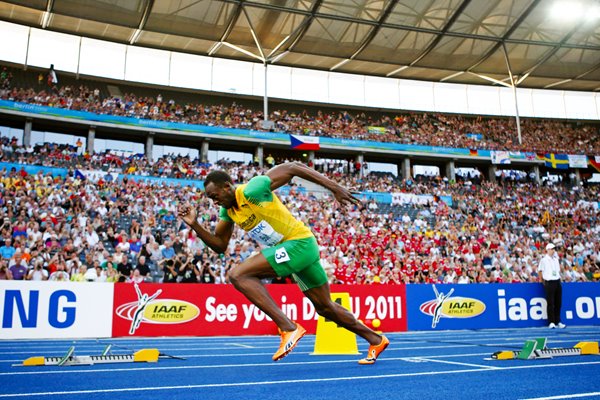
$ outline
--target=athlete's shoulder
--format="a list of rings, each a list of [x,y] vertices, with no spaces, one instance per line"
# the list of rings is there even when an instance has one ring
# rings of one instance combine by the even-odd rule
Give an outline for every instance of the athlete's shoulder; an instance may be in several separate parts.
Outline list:
[[[241,189],[245,197],[250,201],[259,203],[263,201],[272,201],[271,180],[267,175],[261,175],[253,178],[245,185]]]

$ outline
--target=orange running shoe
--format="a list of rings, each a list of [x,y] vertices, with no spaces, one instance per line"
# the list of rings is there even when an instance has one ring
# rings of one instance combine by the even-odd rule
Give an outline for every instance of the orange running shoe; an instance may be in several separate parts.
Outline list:
[[[296,329],[292,331],[283,331],[279,330],[281,337],[281,343],[279,348],[276,353],[272,356],[273,361],[278,361],[288,355],[294,348],[298,342],[306,333],[306,331],[300,324],[296,323]]]
[[[390,342],[386,337],[382,335],[382,339],[380,344],[376,345],[370,345],[368,352],[367,357],[358,361],[359,364],[363,365],[374,364],[378,356],[386,349]]]

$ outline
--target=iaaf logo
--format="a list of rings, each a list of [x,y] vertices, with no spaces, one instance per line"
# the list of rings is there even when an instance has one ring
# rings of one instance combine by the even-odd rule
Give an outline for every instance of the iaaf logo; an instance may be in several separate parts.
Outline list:
[[[462,297],[450,297],[454,291],[454,287],[446,294],[438,292],[436,287],[432,284],[436,299],[420,304],[419,310],[425,314],[433,317],[432,324],[432,328],[436,327],[442,317],[449,318],[471,318],[480,315],[485,311],[486,307],[484,303],[477,299]]]
[[[142,322],[154,324],[174,324],[192,321],[200,315],[200,311],[197,306],[189,302],[173,299],[157,299],[162,292],[161,288],[150,296],[146,293],[142,293],[137,283],[133,285],[138,297],[138,301],[122,304],[115,311],[118,316],[124,319],[132,321],[129,332],[131,336],[140,326]]]

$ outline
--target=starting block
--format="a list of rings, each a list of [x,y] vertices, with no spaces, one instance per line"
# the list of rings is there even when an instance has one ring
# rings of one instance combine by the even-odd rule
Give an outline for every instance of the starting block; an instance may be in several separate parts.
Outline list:
[[[117,355],[109,354],[112,345],[108,345],[104,350],[101,355],[86,355],[78,356],[74,355],[75,346],[70,347],[66,354],[61,357],[47,357],[41,356],[31,357],[23,361],[23,364],[16,364],[19,366],[67,366],[88,365],[114,363],[145,362],[157,362],[161,355],[157,349],[143,349],[131,354],[119,354]]]
[[[547,348],[547,338],[538,338],[538,339],[526,341],[522,349],[518,351],[499,351],[492,354],[491,358],[497,360],[521,359],[525,360],[540,359],[547,359],[555,357],[567,356],[590,355],[598,355],[600,354],[598,342],[579,342],[572,348]]]

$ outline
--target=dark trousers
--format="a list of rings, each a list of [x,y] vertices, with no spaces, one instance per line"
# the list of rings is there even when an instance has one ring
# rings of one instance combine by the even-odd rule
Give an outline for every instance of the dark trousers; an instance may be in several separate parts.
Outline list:
[[[560,318],[562,298],[562,289],[561,285],[560,280],[551,280],[549,281],[544,281],[544,286],[546,295],[547,305],[547,314],[549,323],[559,324]]]

